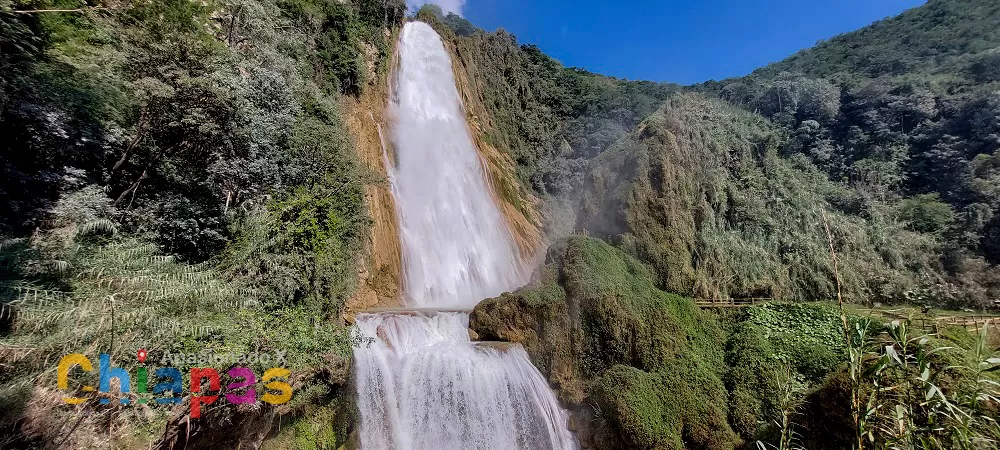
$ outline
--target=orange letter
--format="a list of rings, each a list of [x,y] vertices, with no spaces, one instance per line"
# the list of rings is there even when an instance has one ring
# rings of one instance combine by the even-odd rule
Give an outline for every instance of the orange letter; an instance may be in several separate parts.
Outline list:
[[[268,393],[264,394],[261,399],[265,402],[276,405],[288,402],[292,396],[292,387],[287,383],[279,381],[276,381],[265,384],[265,388],[283,392],[279,395]],[[265,371],[262,378],[265,383],[271,379],[280,377],[285,379],[290,375],[290,371],[284,368],[272,368]]]
[[[68,390],[68,377],[71,366],[78,365],[85,371],[89,372],[94,369],[90,360],[82,354],[75,353],[64,356],[59,362],[57,372],[57,387],[61,390]],[[74,397],[64,397],[63,400],[69,404],[79,404],[85,402],[86,398]],[[85,386],[82,390],[89,391],[93,391],[93,387],[89,386]]]

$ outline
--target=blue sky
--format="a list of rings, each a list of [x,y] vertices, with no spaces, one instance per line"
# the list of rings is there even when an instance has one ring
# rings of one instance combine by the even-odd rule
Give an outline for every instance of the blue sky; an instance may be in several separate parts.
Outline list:
[[[747,74],[756,68],[784,58],[803,48],[811,47],[819,40],[850,31],[924,3],[920,0],[671,0],[628,2],[605,0],[430,0],[447,10],[458,11],[474,24],[489,31],[502,28],[516,35],[521,43],[532,43],[567,66],[580,67],[602,74],[633,79],[676,82],[686,84]],[[411,4],[426,0],[410,0]]]

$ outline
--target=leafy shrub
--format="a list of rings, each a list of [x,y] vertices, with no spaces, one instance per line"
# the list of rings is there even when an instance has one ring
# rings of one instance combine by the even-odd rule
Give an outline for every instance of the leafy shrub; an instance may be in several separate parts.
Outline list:
[[[900,218],[907,221],[911,229],[921,232],[939,234],[948,229],[954,219],[954,212],[949,204],[939,201],[938,194],[926,194],[903,200],[900,204]]]
[[[730,317],[731,330],[726,347],[726,362],[728,369],[725,380],[730,393],[730,420],[737,432],[749,443],[773,431],[771,418],[780,416],[779,405],[782,394],[779,383],[788,370],[791,378],[802,377],[806,383],[817,385],[830,373],[837,369],[846,360],[846,348],[839,314],[833,307],[813,304],[768,304],[746,308]]]

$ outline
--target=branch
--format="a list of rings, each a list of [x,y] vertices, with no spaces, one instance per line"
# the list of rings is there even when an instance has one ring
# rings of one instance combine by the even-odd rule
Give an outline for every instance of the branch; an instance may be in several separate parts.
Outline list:
[[[136,135],[121,157],[114,166],[111,171],[113,173],[122,165],[126,162],[129,156],[142,140],[143,136],[142,134],[146,124],[146,107],[144,104],[141,109],[136,131]]]
[[[832,260],[836,284],[839,313],[847,346],[848,356],[851,361],[850,364],[854,365],[853,358],[854,348],[844,307],[837,256],[834,245],[832,232],[831,232],[825,208],[821,208],[820,210]],[[851,390],[852,404],[851,413],[856,427],[855,436],[857,445],[856,450],[863,450],[864,447],[862,434],[864,430],[862,428],[863,419],[860,413],[860,392],[859,394],[860,367],[858,373],[858,379],[855,378],[854,370],[852,367],[852,379]]]
[[[832,233],[831,233],[828,220],[824,209],[820,210],[823,221],[833,265],[835,279],[837,291],[838,304],[845,336],[849,347],[851,343],[851,338],[847,319],[843,306],[843,298],[841,290],[841,285],[837,255],[834,246]]]
[[[142,180],[147,177],[147,172],[145,169],[140,176],[130,187],[120,194],[113,204],[116,206],[123,201],[127,194],[132,193],[134,198],[134,193],[138,188]],[[131,200],[130,203],[131,206]]]

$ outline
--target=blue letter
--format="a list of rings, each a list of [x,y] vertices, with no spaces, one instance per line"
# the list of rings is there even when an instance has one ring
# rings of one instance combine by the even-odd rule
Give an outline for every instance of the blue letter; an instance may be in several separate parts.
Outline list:
[[[119,368],[110,368],[110,354],[99,354],[100,377],[99,382],[99,391],[107,394],[110,390],[110,382],[111,378],[118,378],[120,386],[120,393],[130,393],[130,378],[125,369]],[[121,398],[121,404],[130,404],[130,398]],[[100,400],[100,404],[107,404],[111,401],[105,397]]]
[[[156,398],[156,404],[169,404],[167,403],[179,404],[183,402],[183,398],[172,396],[183,392],[182,380],[182,375],[178,368],[168,367],[165,368],[160,368],[155,371],[156,378],[170,378],[169,382],[164,381],[155,385],[153,391],[153,395],[169,392],[171,396],[163,398]]]

